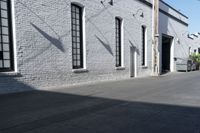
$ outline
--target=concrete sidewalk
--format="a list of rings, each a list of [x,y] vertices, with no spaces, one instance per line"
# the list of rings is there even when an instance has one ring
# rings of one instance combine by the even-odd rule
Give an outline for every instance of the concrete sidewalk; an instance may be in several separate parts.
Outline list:
[[[200,72],[191,72],[189,73],[185,73],[171,74],[159,77],[153,77],[138,79],[132,79],[114,82],[103,82],[95,84],[86,85],[67,88],[56,88],[51,91],[34,91],[14,94],[0,95],[0,133],[83,133],[200,133],[200,85],[199,81],[200,77]]]

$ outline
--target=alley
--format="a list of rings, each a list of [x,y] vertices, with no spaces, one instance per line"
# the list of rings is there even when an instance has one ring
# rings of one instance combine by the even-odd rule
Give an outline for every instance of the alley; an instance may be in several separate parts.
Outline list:
[[[200,131],[200,72],[181,73],[174,73],[158,77],[152,77],[137,79],[129,79],[121,81],[102,82],[97,84],[92,84],[81,86],[76,86],[68,88],[58,88],[46,91],[35,91],[12,94],[4,95],[0,95],[0,133],[199,133]]]

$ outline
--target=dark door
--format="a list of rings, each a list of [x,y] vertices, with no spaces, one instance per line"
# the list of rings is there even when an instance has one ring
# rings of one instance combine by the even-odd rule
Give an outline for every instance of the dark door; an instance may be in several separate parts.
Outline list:
[[[170,70],[170,56],[171,42],[171,38],[163,36],[162,39],[162,72],[169,72]]]
[[[130,48],[130,75],[131,77],[135,77],[135,49],[132,45]]]

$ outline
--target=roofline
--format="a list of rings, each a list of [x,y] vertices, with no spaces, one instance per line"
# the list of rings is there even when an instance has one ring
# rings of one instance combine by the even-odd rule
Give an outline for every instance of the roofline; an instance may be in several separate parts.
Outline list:
[[[198,35],[194,34],[190,34],[194,36],[194,37],[198,37]]]
[[[172,18],[186,26],[190,25],[186,22],[185,22],[178,18],[172,15],[160,8],[159,7],[159,12],[163,13],[163,14],[167,15],[167,16]],[[172,7],[168,4],[166,3],[162,0],[160,0],[163,4],[167,5],[169,8],[173,9],[173,10],[181,15],[187,19],[189,18],[183,14]],[[150,1],[142,0],[136,0],[150,7],[151,9],[153,7],[152,3],[148,2]]]
[[[176,17],[165,11],[161,9],[159,9],[159,11],[169,17],[170,17],[175,20],[181,23],[186,26],[190,26],[189,25],[188,23],[183,21],[180,19],[179,19]]]
[[[138,1],[152,8],[152,3],[148,2],[150,1],[142,0],[136,0]]]
[[[188,34],[188,38],[194,40],[194,36],[192,34]]]
[[[160,0],[161,2],[172,9],[176,12],[188,19],[188,17],[173,7],[167,3],[162,0]]]

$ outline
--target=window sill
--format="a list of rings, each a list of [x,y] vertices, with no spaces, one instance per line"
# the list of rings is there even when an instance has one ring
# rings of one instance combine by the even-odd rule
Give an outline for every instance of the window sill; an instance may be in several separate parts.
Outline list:
[[[117,67],[114,69],[119,70],[125,70],[125,67]]]
[[[89,71],[86,69],[73,69],[72,72],[75,73],[85,73]]]
[[[141,66],[142,69],[148,69],[148,66]]]
[[[21,74],[18,72],[0,72],[0,77],[21,77]]]

